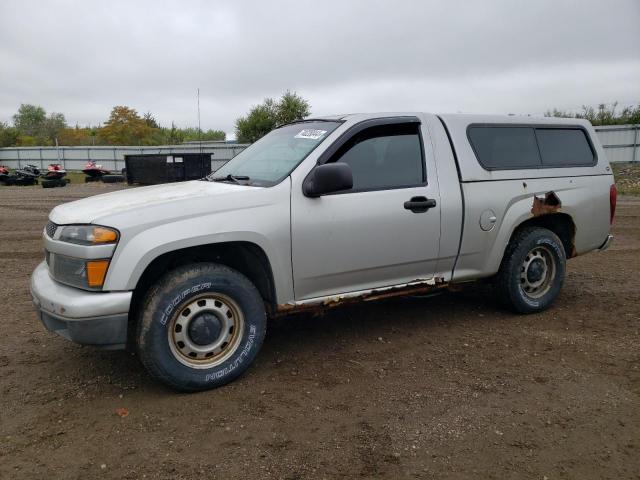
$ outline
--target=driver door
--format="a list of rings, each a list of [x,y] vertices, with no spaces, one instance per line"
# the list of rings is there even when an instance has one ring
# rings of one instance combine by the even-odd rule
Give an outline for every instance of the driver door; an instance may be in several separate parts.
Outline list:
[[[426,169],[420,120],[414,117],[394,117],[364,122],[353,127],[342,140],[342,144],[326,162],[345,162],[351,166],[354,184],[352,189],[325,195],[317,198],[308,198],[297,188],[291,203],[292,260],[295,295],[297,301],[307,299],[401,284],[433,277],[439,253],[440,227],[439,194],[435,177],[430,183]],[[414,208],[421,203],[429,208]]]

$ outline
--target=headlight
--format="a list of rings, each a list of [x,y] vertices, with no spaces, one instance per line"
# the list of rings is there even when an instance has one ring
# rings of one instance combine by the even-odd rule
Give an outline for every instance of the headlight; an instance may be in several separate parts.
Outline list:
[[[119,232],[112,228],[94,225],[67,225],[58,227],[58,231],[51,246],[52,251],[46,253],[50,272],[53,278],[65,284],[88,290],[99,290],[103,287],[112,254],[119,237]],[[63,242],[68,245],[61,244],[57,242]]]
[[[51,255],[53,262],[49,264],[54,278],[63,283],[85,289],[99,289],[103,286],[109,264],[109,259],[91,260],[86,260],[78,258],[70,257],[58,254]]]
[[[113,229],[101,226],[87,225],[69,225],[63,227],[58,238],[61,241],[82,245],[92,245],[116,243],[118,239],[118,232]]]

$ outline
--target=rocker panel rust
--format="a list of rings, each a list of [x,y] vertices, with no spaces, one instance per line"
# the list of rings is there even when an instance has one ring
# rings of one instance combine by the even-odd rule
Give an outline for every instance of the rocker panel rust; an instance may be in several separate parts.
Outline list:
[[[313,312],[320,313],[327,309],[343,305],[354,304],[364,302],[381,300],[392,297],[412,295],[432,293],[449,287],[449,283],[444,281],[443,277],[435,277],[430,279],[418,279],[408,283],[389,287],[382,287],[374,289],[323,297],[297,302],[290,302],[277,305],[274,314],[276,316],[286,315],[291,313],[308,312]]]

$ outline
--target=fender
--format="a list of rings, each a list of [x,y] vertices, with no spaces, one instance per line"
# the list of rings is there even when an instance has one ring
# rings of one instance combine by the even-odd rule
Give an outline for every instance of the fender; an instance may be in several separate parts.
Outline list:
[[[104,291],[134,290],[141,276],[150,263],[159,256],[169,252],[186,248],[235,241],[254,243],[264,251],[271,265],[278,302],[286,302],[293,299],[293,290],[290,248],[290,217],[288,201],[288,188],[283,188],[280,195],[284,201],[274,201],[255,206],[253,208],[217,211],[182,218],[178,217],[166,223],[158,223],[128,230],[131,237],[123,236],[115,251],[105,280]]]
[[[597,248],[604,241],[609,230],[607,212],[608,202],[606,198],[593,197],[600,191],[606,193],[610,179],[604,176],[527,179],[523,181],[492,181],[492,188],[503,193],[499,196],[487,195],[487,182],[464,182],[463,187],[467,201],[467,213],[465,223],[465,234],[457,267],[453,277],[455,281],[491,276],[498,271],[507,245],[516,229],[526,221],[545,214],[564,213],[570,216],[577,227],[574,242],[575,252],[567,253],[578,255]],[[479,219],[482,213],[490,208],[497,218],[496,226],[487,233],[479,228]],[[550,192],[558,199],[558,205],[551,208],[540,208],[541,203]],[[594,182],[599,182],[603,185],[594,188]],[[506,198],[511,199],[505,204],[499,204]]]

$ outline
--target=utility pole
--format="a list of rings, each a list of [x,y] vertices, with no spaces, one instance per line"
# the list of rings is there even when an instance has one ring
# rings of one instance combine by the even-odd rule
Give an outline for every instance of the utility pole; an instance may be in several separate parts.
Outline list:
[[[57,157],[57,163],[60,164],[61,162],[59,148],[58,140],[57,137],[55,137],[55,141]],[[63,167],[64,168],[66,168],[64,164]]]
[[[638,161],[636,153],[637,152],[638,142],[638,130],[639,124],[635,124],[634,127],[634,140],[633,151],[632,156],[633,154],[632,161],[634,162]]]
[[[198,87],[197,89],[197,103],[198,125],[198,137],[200,154],[202,154],[202,149],[201,130],[201,125],[200,104],[200,91]]]

